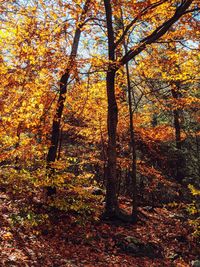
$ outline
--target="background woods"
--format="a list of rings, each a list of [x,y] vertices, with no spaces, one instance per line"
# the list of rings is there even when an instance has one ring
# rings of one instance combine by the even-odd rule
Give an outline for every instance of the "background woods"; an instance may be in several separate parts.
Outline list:
[[[122,264],[121,253],[128,255],[127,261],[132,263],[124,266],[144,266],[145,257],[158,259],[166,265],[173,261],[176,266],[184,266],[198,260],[198,245],[200,232],[199,211],[200,154],[199,79],[199,26],[200,20],[198,0],[163,0],[141,1],[107,0],[101,1],[33,0],[35,1],[2,1],[0,8],[0,188],[0,205],[10,205],[6,211],[2,206],[2,229],[16,243],[15,227],[33,234],[37,233],[39,238],[50,238],[51,233],[57,229],[58,239],[62,235],[63,227],[68,227],[72,234],[70,243],[75,240],[78,226],[81,235],[80,249],[91,247],[99,237],[99,245],[114,256],[107,261],[102,257],[104,266],[111,263]],[[182,252],[174,250],[177,244],[158,236],[153,240],[145,233],[151,231],[157,224],[162,233],[168,221],[180,229],[180,236],[176,235],[176,229],[168,230],[183,251],[189,244],[193,250],[184,257]],[[102,233],[106,229],[109,234],[108,246]],[[125,239],[133,235],[140,239],[138,244],[134,239]],[[153,261],[147,266],[159,266],[160,262]],[[143,262],[138,262],[137,255],[144,257]],[[117,235],[113,227],[117,227],[121,235]],[[90,251],[92,259],[98,252]],[[29,265],[33,259],[26,255]],[[2,264],[8,264],[2,255]],[[7,242],[9,238],[2,238],[2,242]],[[77,257],[75,262],[81,263],[81,259]],[[92,260],[87,259],[87,263],[92,264]],[[68,257],[60,252],[61,257]]]

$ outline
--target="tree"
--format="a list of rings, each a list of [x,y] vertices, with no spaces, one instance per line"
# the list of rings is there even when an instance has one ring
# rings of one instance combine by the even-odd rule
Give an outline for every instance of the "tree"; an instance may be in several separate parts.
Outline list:
[[[178,2],[178,7],[173,8],[175,11],[173,15],[169,18],[164,20],[164,22],[159,26],[157,26],[155,30],[140,41],[135,48],[133,47],[125,54],[119,62],[116,62],[116,55],[115,55],[117,46],[127,37],[127,33],[134,23],[140,19],[144,12],[146,13],[146,8],[149,12],[153,7],[161,6],[167,1],[161,1],[145,7],[143,12],[140,12],[140,16],[138,15],[135,19],[130,22],[118,40],[115,40],[115,35],[113,27],[113,5],[111,1],[109,0],[108,1],[104,0],[104,4],[106,16],[107,31],[108,45],[108,57],[109,61],[106,79],[107,94],[108,100],[108,154],[107,177],[106,205],[105,210],[105,216],[111,218],[120,217],[120,213],[116,193],[116,164],[117,160],[116,145],[116,140],[118,117],[118,109],[115,94],[115,79],[117,70],[123,65],[127,63],[138,55],[145,50],[147,46],[153,43],[163,36],[170,28],[173,24],[179,20],[188,10],[194,1],[190,0]]]
[[[158,47],[160,42],[169,42],[174,35],[169,30],[172,25],[176,25],[181,37],[191,31],[192,11],[199,9],[196,1],[169,1],[165,0],[149,1],[126,1],[116,0],[104,1],[104,5],[99,1],[87,2],[81,1],[54,1],[51,7],[46,6],[46,0],[25,3],[23,1],[8,3],[3,3],[1,18],[2,24],[0,33],[1,37],[0,75],[2,79],[1,90],[1,151],[6,149],[6,156],[1,152],[1,158],[17,158],[19,163],[24,164],[23,158],[29,159],[30,165],[34,165],[30,160],[39,157],[41,166],[46,165],[42,161],[48,149],[46,161],[47,173],[46,178],[54,178],[59,176],[54,163],[58,154],[63,161],[68,162],[68,157],[61,150],[57,153],[60,135],[63,127],[64,138],[68,136],[73,145],[83,132],[87,148],[93,157],[100,153],[102,144],[104,162],[108,158],[106,171],[107,179],[106,208],[105,213],[107,217],[123,217],[119,208],[117,196],[117,153],[122,147],[117,136],[117,126],[121,137],[128,128],[128,122],[124,123],[120,117],[120,130],[118,122],[118,109],[124,119],[128,113],[128,103],[120,100],[120,86],[118,82],[125,73],[125,66],[128,78],[126,82],[129,96],[129,104],[130,132],[134,133],[132,101],[130,92],[131,86],[140,76],[138,62],[145,58],[149,61],[153,58],[146,55],[153,52],[154,42]],[[44,176],[40,181],[43,186],[51,185],[48,189],[48,194],[55,193],[56,182],[50,179],[46,181]],[[108,99],[108,150],[106,155],[105,120],[106,109],[104,104]],[[105,85],[105,79],[107,90],[107,100],[104,94],[97,99],[90,95],[99,93]],[[133,177],[135,181],[136,158],[133,149],[132,158]],[[117,20],[121,18],[121,10],[123,14],[123,27],[117,25]],[[83,106],[81,115],[77,116],[76,105]],[[73,167],[63,167],[62,172],[72,171]],[[66,128],[70,128],[70,122],[74,128],[70,137],[70,131],[66,132]],[[77,159],[79,152],[74,148],[69,152],[76,154]],[[104,46],[108,39],[108,55]],[[69,146],[69,142],[65,140],[64,145]],[[78,170],[79,159],[75,164]],[[53,121],[51,132],[49,124]],[[102,133],[94,134],[97,129]],[[128,138],[124,138],[125,142],[129,143]],[[194,40],[194,32],[190,39]],[[145,74],[149,75],[148,70],[145,70]],[[91,127],[94,122],[93,133]],[[77,169],[74,174],[79,175]],[[50,145],[48,140],[51,134]],[[132,143],[135,138],[132,134]],[[135,217],[135,208],[132,209]],[[135,93],[137,99],[141,98]],[[9,12],[5,11],[9,7]],[[155,53],[159,53],[159,48]],[[94,87],[98,88],[95,92]],[[87,105],[87,114],[85,111]]]
[[[75,61],[78,49],[81,32],[87,12],[89,8],[90,0],[86,0],[76,28],[72,44],[71,51],[65,71],[60,80],[60,86],[59,97],[57,103],[56,110],[53,121],[51,137],[51,145],[50,145],[47,157],[47,164],[48,176],[52,176],[53,172],[52,174],[53,169],[51,165],[52,162],[55,162],[57,154],[59,141],[60,131],[61,117],[62,119],[63,110],[66,97],[68,83],[72,70],[75,66]],[[47,195],[49,196],[56,193],[56,188],[51,187],[47,187]]]

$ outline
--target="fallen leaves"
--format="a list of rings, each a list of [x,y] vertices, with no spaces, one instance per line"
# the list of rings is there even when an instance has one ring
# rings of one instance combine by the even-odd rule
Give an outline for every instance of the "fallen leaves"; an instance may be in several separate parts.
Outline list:
[[[157,266],[180,266],[187,267],[193,259],[195,260],[199,252],[194,239],[191,234],[191,229],[186,220],[181,219],[173,214],[181,214],[182,207],[179,205],[151,209],[139,207],[139,221],[135,224],[116,224],[106,223],[102,221],[85,221],[85,224],[79,223],[78,216],[55,209],[51,209],[33,202],[28,201],[21,195],[16,199],[6,193],[1,193],[0,202],[0,234],[0,265],[5,267],[9,264],[15,264],[21,266],[60,266],[86,266],[90,267],[97,266],[137,266],[142,267]],[[144,244],[156,244],[156,250],[162,251],[163,258],[151,258],[143,256],[139,257],[121,250],[118,246],[119,241],[129,236],[133,236]],[[44,214],[48,215],[48,220],[36,225],[21,224],[20,220],[13,225],[10,219],[12,214],[18,214],[23,207],[27,214],[39,214],[34,219],[40,218]],[[126,198],[120,198],[121,204],[127,212],[130,208],[130,200]],[[5,207],[7,207],[6,213],[4,213]]]

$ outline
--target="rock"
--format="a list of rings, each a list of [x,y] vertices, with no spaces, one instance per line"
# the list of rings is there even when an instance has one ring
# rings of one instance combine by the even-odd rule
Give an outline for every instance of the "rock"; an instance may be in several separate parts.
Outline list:
[[[144,255],[149,257],[152,258],[157,255],[157,252],[158,248],[154,243],[150,242],[146,244],[145,244],[143,248],[143,253]]]
[[[119,242],[118,242],[117,246],[120,247],[123,252],[125,252],[133,254],[135,256],[142,256],[151,258],[160,257],[161,257],[161,248],[156,244],[152,242],[144,243],[142,242],[138,239],[133,236],[127,236],[124,238]]]
[[[196,261],[192,261],[191,264],[193,267],[200,267],[200,260],[194,260]]]
[[[126,250],[128,253],[139,254],[140,253],[140,249],[139,246],[135,245],[137,244],[131,243],[127,245]]]
[[[129,243],[133,243],[137,245],[142,244],[142,242],[138,239],[133,236],[127,236],[124,238],[124,242],[125,241]]]

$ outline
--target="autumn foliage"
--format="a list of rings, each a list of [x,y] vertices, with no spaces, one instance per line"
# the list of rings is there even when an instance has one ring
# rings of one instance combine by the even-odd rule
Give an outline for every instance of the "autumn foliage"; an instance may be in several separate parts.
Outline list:
[[[26,234],[30,232],[47,245],[51,239],[51,250],[55,253],[57,239],[62,245],[60,256],[71,259],[65,251],[65,246],[70,250],[70,241],[74,247],[76,242],[82,252],[81,257],[89,252],[91,258],[80,259],[78,253],[74,257],[76,266],[188,266],[198,259],[198,251],[196,245],[200,237],[199,220],[200,131],[199,38],[199,0],[157,0],[139,1],[111,0],[97,1],[38,0],[34,1],[1,1],[0,10],[0,198],[0,206],[7,217],[2,217],[2,243],[13,242],[13,246],[17,246],[18,239],[15,227]],[[123,237],[133,235],[142,240],[136,244],[140,250],[139,256],[127,249],[128,241]],[[64,266],[62,260],[39,263],[38,256],[35,265],[24,256],[27,266]],[[67,245],[60,239],[65,227],[69,230]],[[144,252],[150,242],[155,252],[152,257]],[[7,266],[6,256],[0,257],[0,265]],[[193,251],[183,255],[189,243]],[[99,254],[103,253],[101,263],[95,265],[95,257],[100,262]],[[154,237],[155,225],[160,229]],[[25,207],[21,208],[18,201],[23,201]],[[162,231],[166,231],[166,238],[162,238]],[[171,230],[167,224],[168,220],[173,226]],[[113,256],[106,257],[107,251]],[[149,230],[151,237],[146,236]]]

